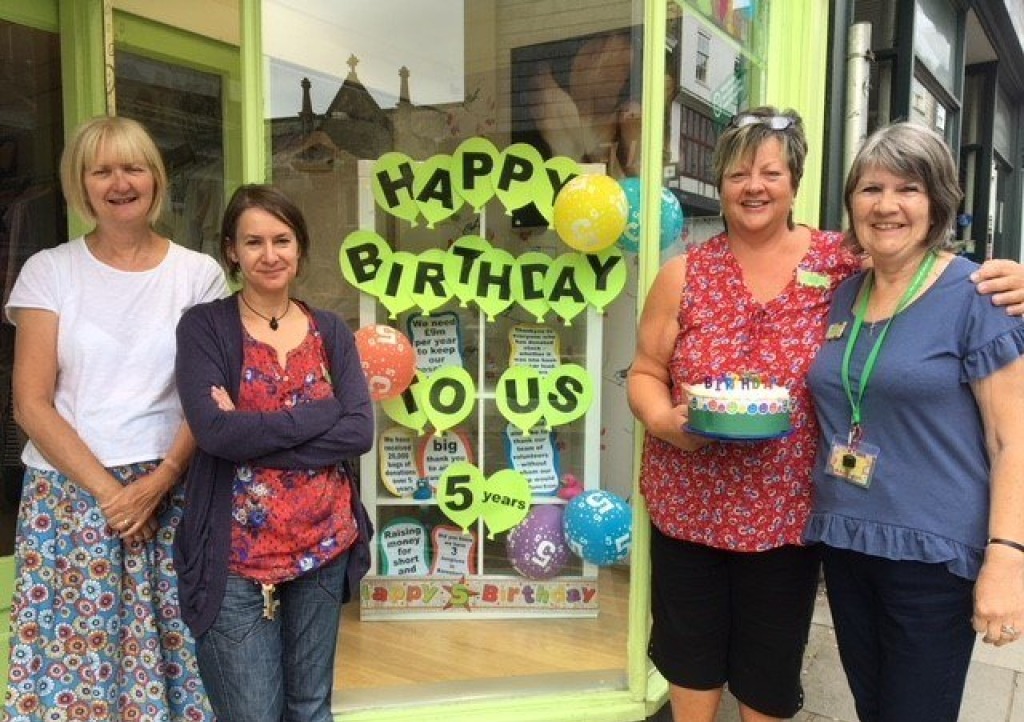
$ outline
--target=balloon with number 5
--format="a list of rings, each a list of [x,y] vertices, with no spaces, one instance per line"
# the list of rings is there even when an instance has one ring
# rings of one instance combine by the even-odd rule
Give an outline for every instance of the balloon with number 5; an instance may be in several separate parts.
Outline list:
[[[441,476],[437,492],[437,500],[439,508],[449,519],[466,532],[480,515],[479,502],[484,481],[483,473],[474,465],[461,460],[451,465]]]

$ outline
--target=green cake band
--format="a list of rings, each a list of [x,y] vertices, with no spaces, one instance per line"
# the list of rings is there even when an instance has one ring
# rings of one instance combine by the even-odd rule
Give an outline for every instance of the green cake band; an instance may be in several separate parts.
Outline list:
[[[692,428],[706,433],[741,438],[760,438],[780,435],[790,430],[790,418],[788,413],[747,415],[743,414],[725,414],[690,408],[689,412],[688,423]]]

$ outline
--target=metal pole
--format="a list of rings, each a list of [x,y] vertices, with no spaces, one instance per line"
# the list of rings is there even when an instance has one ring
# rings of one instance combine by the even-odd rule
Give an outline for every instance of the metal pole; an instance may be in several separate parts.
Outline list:
[[[867,128],[869,101],[871,53],[871,39],[872,25],[866,21],[852,24],[848,30],[846,64],[847,71],[843,169],[844,179],[849,170],[855,156],[867,135]],[[847,223],[846,213],[844,208],[843,225]]]

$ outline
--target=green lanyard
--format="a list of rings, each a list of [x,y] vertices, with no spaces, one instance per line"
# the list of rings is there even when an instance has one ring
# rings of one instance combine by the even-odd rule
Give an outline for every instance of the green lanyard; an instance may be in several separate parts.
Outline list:
[[[861,407],[866,390],[882,345],[893,319],[902,311],[919,290],[936,262],[937,254],[931,250],[922,260],[911,283],[902,296],[895,311],[884,326],[867,357],[859,383],[858,396],[854,399],[850,379],[849,368],[853,350],[863,324],[873,285],[873,271],[868,272],[864,293],[856,312],[854,322],[846,345],[842,362],[841,375],[844,388],[852,410],[850,440],[854,443],[859,437],[859,429],[861,422]]]

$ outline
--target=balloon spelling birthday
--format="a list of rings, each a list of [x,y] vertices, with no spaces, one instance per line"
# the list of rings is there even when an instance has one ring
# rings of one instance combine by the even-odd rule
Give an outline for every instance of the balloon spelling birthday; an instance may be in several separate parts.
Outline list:
[[[359,328],[355,334],[355,340],[363,371],[367,381],[371,398],[376,401],[393,398],[401,395],[408,388],[416,374],[416,351],[409,339],[401,332],[387,325],[377,324]]]
[[[556,197],[553,210],[553,225],[560,238],[573,249],[585,253],[596,253],[609,247],[619,239],[626,227],[628,210],[628,202],[623,188],[608,175],[578,175],[564,185]]]
[[[609,565],[624,559],[628,555],[631,545],[631,509],[627,502],[614,493],[603,490],[588,490],[572,499],[566,506],[563,523],[566,539],[572,552],[586,561],[600,566]]]
[[[514,569],[524,577],[537,580],[548,579],[559,574],[569,559],[571,553],[563,531],[563,509],[560,505],[542,504],[533,507],[526,519],[510,531],[506,544],[507,556]]]

